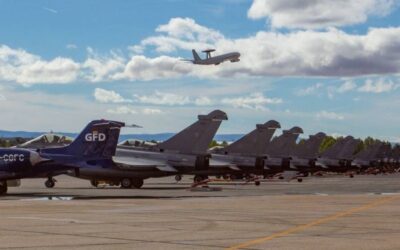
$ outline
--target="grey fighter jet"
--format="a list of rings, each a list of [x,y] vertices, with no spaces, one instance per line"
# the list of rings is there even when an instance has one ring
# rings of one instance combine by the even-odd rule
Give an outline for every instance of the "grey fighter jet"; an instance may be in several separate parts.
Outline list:
[[[94,186],[97,186],[99,182],[106,182],[110,184],[121,185],[122,188],[139,188],[143,185],[144,179],[155,177],[159,177],[175,175],[179,176],[186,174],[200,176],[204,176],[209,173],[210,157],[207,151],[208,147],[216,133],[222,121],[227,119],[227,114],[219,110],[215,110],[207,115],[199,115],[198,120],[190,126],[164,142],[154,145],[148,145],[142,144],[139,146],[123,144],[118,146],[115,156],[113,157],[114,167],[104,168],[90,168],[80,169],[79,178],[89,179]]]
[[[328,172],[345,173],[350,173],[349,176],[353,177],[352,171],[356,170],[356,167],[352,166],[351,162],[352,162],[354,153],[357,147],[361,141],[359,139],[355,139],[351,136],[347,136],[346,138],[339,139],[336,143],[324,152],[317,160],[316,165]]]
[[[296,142],[300,134],[304,133],[303,132],[302,128],[298,127],[294,127],[289,130],[284,130],[282,134],[278,137],[275,137],[268,146],[266,150],[268,157],[265,163],[268,168],[269,168],[271,172],[278,173],[285,171],[295,171],[296,169],[290,165],[290,156],[293,155],[296,146]]]
[[[303,176],[307,176],[311,172],[315,172],[320,169],[316,166],[316,162],[319,156],[319,149],[321,144],[326,137],[325,133],[320,132],[314,135],[310,135],[308,139],[303,142],[296,145],[295,149],[292,153],[290,163],[291,166],[296,168]]]
[[[225,169],[224,174],[229,174],[232,179],[239,178],[251,175],[264,175],[265,171],[266,150],[275,131],[281,127],[279,121],[271,120],[263,124],[257,124],[255,129],[238,140],[225,147],[211,151],[212,155],[212,160],[223,162],[237,167],[237,169]]]
[[[380,163],[380,153],[384,147],[384,144],[381,142],[377,142],[370,145],[366,148],[355,155],[354,154],[354,159],[352,162],[352,166],[354,166],[358,167],[360,171],[366,171],[367,169],[372,167],[375,168],[379,167]]]
[[[193,48],[192,52],[193,56],[193,60],[184,59],[185,61],[189,61],[193,63],[193,64],[204,65],[218,65],[223,62],[227,61],[234,62],[239,62],[240,53],[238,52],[233,52],[220,55],[212,57],[210,53],[216,51],[213,49],[208,49],[201,52],[207,53],[206,54],[206,58],[204,59],[201,58]]]

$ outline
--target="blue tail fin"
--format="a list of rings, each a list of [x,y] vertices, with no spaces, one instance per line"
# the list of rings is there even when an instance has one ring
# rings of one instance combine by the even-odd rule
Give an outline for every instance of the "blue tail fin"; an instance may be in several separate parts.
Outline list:
[[[88,124],[73,142],[68,146],[61,148],[57,148],[43,149],[42,152],[49,153],[55,153],[73,155],[78,157],[91,158],[100,158],[109,159],[116,154],[115,153],[119,137],[121,127],[125,126],[125,124],[120,122],[105,120],[94,120]]]
[[[194,61],[201,61],[201,59],[197,53],[194,49],[192,49],[192,53],[193,55]]]

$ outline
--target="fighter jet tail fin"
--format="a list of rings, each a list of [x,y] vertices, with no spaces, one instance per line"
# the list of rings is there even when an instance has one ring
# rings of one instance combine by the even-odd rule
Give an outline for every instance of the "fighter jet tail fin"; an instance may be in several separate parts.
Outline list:
[[[193,55],[194,61],[201,61],[201,58],[200,57],[194,49],[192,49],[192,53]]]
[[[230,153],[252,155],[260,155],[265,153],[267,146],[276,130],[276,129],[281,128],[280,123],[274,120],[271,120],[263,124],[257,124],[255,129],[246,135],[221,150],[225,153]]]
[[[68,146],[62,148],[46,149],[42,151],[48,152],[72,155],[79,157],[90,158],[96,158],[111,159],[115,154],[120,132],[120,128],[126,124],[120,122],[105,120],[96,120],[89,123],[72,143]]]
[[[321,144],[326,137],[325,133],[320,132],[314,135],[312,135],[305,141],[304,142],[297,145],[295,151],[295,156],[302,158],[305,158],[310,159],[317,158],[319,153],[319,149]]]
[[[169,139],[157,145],[157,149],[161,151],[172,151],[181,153],[196,154],[206,154],[208,147],[215,135],[222,121],[228,119],[227,114],[224,112],[219,110],[215,110],[210,113],[206,115],[199,115],[197,121],[185,129],[175,135]]]
[[[302,128],[298,127],[294,127],[289,130],[284,130],[282,134],[278,137],[276,137],[269,143],[267,148],[266,150],[266,154],[272,157],[276,157],[291,156],[295,153],[294,152],[296,146],[296,142],[298,138],[303,132]]]

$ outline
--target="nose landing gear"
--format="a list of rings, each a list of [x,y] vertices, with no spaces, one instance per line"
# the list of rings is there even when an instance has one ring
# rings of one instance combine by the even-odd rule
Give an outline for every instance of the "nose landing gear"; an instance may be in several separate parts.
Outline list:
[[[7,193],[8,189],[7,181],[0,181],[0,195],[3,195]]]
[[[54,178],[50,177],[45,181],[45,186],[48,188],[53,188],[55,186],[55,182],[57,182]]]

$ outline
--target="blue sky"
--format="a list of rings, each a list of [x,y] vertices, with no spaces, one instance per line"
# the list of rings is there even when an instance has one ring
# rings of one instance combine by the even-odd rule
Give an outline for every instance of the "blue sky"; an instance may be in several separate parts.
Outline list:
[[[198,114],[220,109],[228,112],[229,120],[222,125],[220,133],[244,133],[254,128],[255,124],[276,118],[285,129],[295,125],[302,126],[307,135],[321,131],[336,135],[372,136],[393,141],[399,141],[400,80],[400,8],[395,0],[365,0],[355,4],[350,1],[327,1],[285,0],[155,1],[0,1],[0,100],[2,120],[1,129],[16,130],[51,130],[76,132],[91,119],[110,118],[144,125],[141,131],[126,131],[149,133],[178,131],[192,122]],[[241,61],[233,64],[229,62],[216,66],[198,66],[185,63],[179,59],[191,57],[190,48],[201,50],[210,47],[217,49],[216,53],[239,51],[242,55]]]

